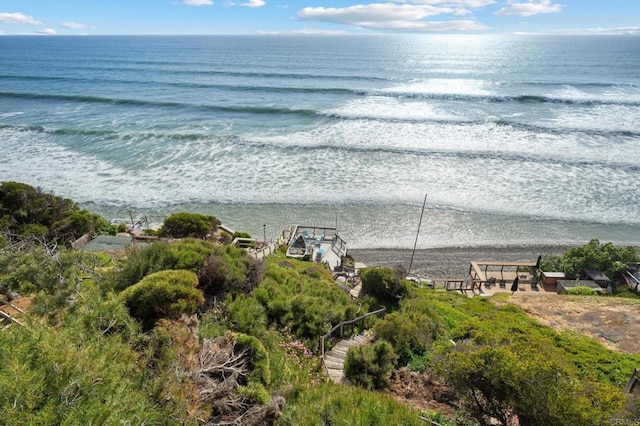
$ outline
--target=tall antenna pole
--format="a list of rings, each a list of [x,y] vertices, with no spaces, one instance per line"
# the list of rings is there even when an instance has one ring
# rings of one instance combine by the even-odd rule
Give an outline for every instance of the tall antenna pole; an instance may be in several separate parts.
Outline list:
[[[426,204],[427,198],[428,193],[425,193],[425,196],[422,208],[419,224],[417,229],[415,242],[409,267],[407,274],[408,275],[410,274],[415,253],[418,240],[418,238],[423,217],[424,212]]]

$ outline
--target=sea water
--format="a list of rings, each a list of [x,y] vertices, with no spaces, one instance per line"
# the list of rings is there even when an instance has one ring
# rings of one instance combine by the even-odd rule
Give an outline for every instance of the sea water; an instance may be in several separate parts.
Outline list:
[[[555,36],[433,35],[429,36],[239,36],[70,37],[0,36],[0,181],[17,180],[75,200],[83,207],[112,218],[149,215],[156,217],[183,210],[214,214],[230,227],[270,239],[292,224],[335,226],[352,248],[413,248],[426,194],[426,202],[417,247],[582,243],[592,238],[626,244],[640,244],[640,36]]]

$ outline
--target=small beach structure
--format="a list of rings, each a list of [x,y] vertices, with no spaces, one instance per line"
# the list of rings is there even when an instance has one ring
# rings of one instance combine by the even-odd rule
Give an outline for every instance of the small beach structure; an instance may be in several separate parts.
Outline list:
[[[470,262],[469,273],[472,285],[472,291],[476,289],[480,290],[482,285],[491,285],[496,284],[501,288],[505,289],[509,282],[509,286],[517,276],[520,284],[531,284],[533,289],[537,289],[535,278],[532,273],[536,265],[536,262],[520,262],[498,261],[489,261],[475,260]]]
[[[593,281],[599,285],[603,288],[607,288],[611,285],[611,281],[603,272],[595,270],[587,269],[585,268],[583,271],[582,278]]]
[[[337,228],[312,226],[307,226],[297,225],[290,230],[288,241],[286,243],[288,246],[286,256],[292,258],[326,264],[332,271],[342,264],[343,260],[347,253],[347,247],[346,242],[337,234]]]
[[[563,272],[551,271],[541,271],[540,276],[540,280],[542,285],[546,286],[550,286],[555,288],[559,280],[565,280],[565,275]]]

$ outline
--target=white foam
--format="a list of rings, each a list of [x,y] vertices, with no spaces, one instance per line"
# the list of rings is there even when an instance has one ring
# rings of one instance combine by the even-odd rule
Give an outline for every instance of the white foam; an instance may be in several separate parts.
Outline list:
[[[617,132],[629,132],[640,133],[640,107],[636,106],[614,105],[598,105],[588,108],[567,110],[562,115],[550,121],[552,121],[554,127],[589,131],[596,132],[602,131]],[[615,147],[616,143],[612,143],[611,137],[606,140],[607,144]]]
[[[606,90],[594,89],[588,91],[579,89],[571,85],[565,85],[560,88],[547,94],[548,97],[568,101],[592,102],[615,103],[627,104],[632,103],[640,103],[640,89],[630,86],[615,86]]]
[[[347,118],[379,119],[384,120],[398,120],[413,121],[436,120],[456,120],[456,115],[438,108],[426,102],[412,101],[404,101],[390,97],[378,96],[371,96],[366,98],[351,101],[340,107],[323,111],[322,114]]]
[[[346,120],[294,133],[268,137],[253,137],[246,141],[220,137],[176,139],[162,136],[128,135],[89,138],[77,141],[65,136],[39,132],[17,132],[11,129],[0,129],[7,155],[0,161],[0,180],[17,180],[58,192],[81,202],[142,208],[159,208],[168,205],[219,202],[246,203],[272,203],[390,205],[421,201],[425,191],[430,193],[430,202],[462,211],[576,220],[637,223],[640,217],[640,206],[632,195],[640,193],[640,180],[632,167],[603,167],[607,161],[628,161],[634,149],[631,143],[612,144],[592,138],[593,147],[583,145],[583,135],[543,135],[490,122],[461,126],[450,123],[418,123],[359,120]]]
[[[484,96],[492,94],[491,90],[486,89],[487,82],[473,79],[430,79],[421,81],[415,81],[408,84],[404,84],[379,90],[382,92],[404,94],[433,94],[444,95],[448,94],[457,95],[461,95]]]

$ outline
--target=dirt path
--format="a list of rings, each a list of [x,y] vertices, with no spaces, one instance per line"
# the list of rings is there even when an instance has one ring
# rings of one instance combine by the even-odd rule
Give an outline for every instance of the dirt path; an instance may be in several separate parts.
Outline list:
[[[495,302],[499,304],[511,303],[520,307],[529,315],[535,318],[541,323],[551,327],[558,331],[574,331],[594,338],[610,349],[630,353],[640,353],[640,300],[636,300],[608,297],[558,295],[554,293],[535,293],[528,294],[518,293],[504,302]]]

